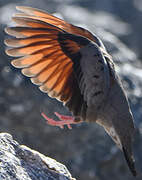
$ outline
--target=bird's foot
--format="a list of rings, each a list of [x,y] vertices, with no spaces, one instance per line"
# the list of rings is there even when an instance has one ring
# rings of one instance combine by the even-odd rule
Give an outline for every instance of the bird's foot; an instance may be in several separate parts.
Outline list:
[[[65,124],[66,125],[68,125],[66,126],[70,129],[72,129],[71,124],[76,124],[80,122],[76,122],[74,117],[70,116],[62,115],[56,112],[55,111],[55,115],[60,119],[60,121],[56,121],[53,119],[49,118],[43,113],[40,114],[46,119],[48,124],[52,126],[57,126],[63,129]]]

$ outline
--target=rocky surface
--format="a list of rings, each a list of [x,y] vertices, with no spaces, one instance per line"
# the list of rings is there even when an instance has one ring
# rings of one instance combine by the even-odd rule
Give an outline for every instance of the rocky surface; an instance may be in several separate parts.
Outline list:
[[[78,179],[85,180],[108,180],[115,176],[115,180],[131,180],[135,179],[131,175],[126,165],[123,155],[114,144],[110,138],[106,134],[102,128],[95,124],[83,124],[74,126],[71,131],[66,129],[62,130],[55,127],[49,127],[41,117],[40,113],[43,111],[51,117],[55,118],[53,114],[56,111],[65,114],[70,114],[62,105],[62,104],[53,99],[50,99],[47,95],[40,92],[36,86],[32,85],[30,81],[21,75],[20,71],[15,70],[10,64],[10,58],[4,54],[4,50],[3,39],[7,37],[3,32],[3,28],[7,25],[12,25],[10,18],[15,11],[15,5],[26,5],[44,9],[51,13],[55,12],[70,22],[86,28],[97,34],[103,41],[107,49],[113,57],[114,60],[117,66],[117,70],[120,75],[129,98],[130,104],[135,118],[136,130],[137,128],[134,144],[134,149],[136,160],[136,165],[138,170],[138,174],[137,180],[142,180],[142,174],[141,172],[142,168],[142,119],[141,121],[142,113],[142,90],[141,40],[141,22],[140,20],[142,15],[141,8],[142,3],[141,0],[127,0],[123,1],[117,0],[101,1],[97,0],[93,1],[89,0],[70,0],[66,1],[60,0],[31,0],[27,1],[21,0],[20,2],[15,0],[11,1],[4,1],[0,0],[0,38],[1,40],[0,53],[0,123],[1,131],[7,131],[19,142],[50,156],[65,164],[69,169],[72,175]]]
[[[75,180],[75,179],[71,177],[71,175],[65,166],[57,161],[42,154],[23,145],[19,145],[18,142],[15,141],[10,134],[4,133],[0,133],[0,179],[3,180],[51,180],[49,179],[56,180]]]

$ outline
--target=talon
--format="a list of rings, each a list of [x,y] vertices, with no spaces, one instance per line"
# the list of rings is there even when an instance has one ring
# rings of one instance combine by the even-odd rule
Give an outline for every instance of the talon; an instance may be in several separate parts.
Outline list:
[[[58,126],[62,129],[65,127],[61,124],[58,124],[58,121],[52,120],[54,119],[49,118],[43,113],[40,114],[46,119],[48,124],[52,126]]]
[[[62,115],[57,112],[54,112],[55,115],[61,120],[73,120],[74,118],[72,116]]]
[[[68,125],[66,126],[70,129],[72,129],[71,124],[76,124],[79,122],[75,122],[75,121],[74,117],[70,116],[62,115],[56,112],[54,113],[60,120],[61,121],[56,121],[53,119],[49,118],[43,113],[40,114],[46,119],[48,124],[52,126],[57,126],[61,128],[62,130],[64,127],[64,125]]]

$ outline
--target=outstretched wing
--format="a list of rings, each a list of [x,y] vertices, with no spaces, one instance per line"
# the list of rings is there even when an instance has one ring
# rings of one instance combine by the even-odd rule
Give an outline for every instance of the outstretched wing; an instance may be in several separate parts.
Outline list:
[[[106,50],[102,42],[98,37],[87,30],[81,27],[75,26],[71,24],[70,24],[65,21],[45,12],[45,11],[34,8],[22,6],[16,6],[17,10],[21,11],[22,13],[17,14],[14,16],[22,18],[20,19],[19,19],[18,23],[21,23],[19,24],[24,25],[22,19],[23,21],[23,17],[31,18],[37,20],[43,21],[43,22],[51,24],[69,33],[78,35],[83,36],[87,38],[92,41],[94,41],[97,45],[103,49],[106,54],[107,54]]]
[[[30,77],[33,83],[39,86],[40,90],[46,93],[50,96],[55,98],[61,101],[68,106],[75,116],[82,116],[85,120],[87,105],[81,93],[79,85],[76,71],[75,66],[79,64],[81,56],[80,52],[79,54],[80,49],[89,44],[91,40],[93,41],[105,52],[98,38],[97,38],[88,31],[78,27],[69,24],[64,21],[49,14],[40,10],[35,9],[28,7],[19,7],[17,8],[25,13],[17,14],[12,19],[17,23],[17,27],[10,27],[5,30],[8,34],[14,36],[14,38],[5,40],[6,45],[12,47],[5,52],[11,56],[18,57],[11,62],[13,66],[18,68],[22,68],[22,73],[26,76]]]

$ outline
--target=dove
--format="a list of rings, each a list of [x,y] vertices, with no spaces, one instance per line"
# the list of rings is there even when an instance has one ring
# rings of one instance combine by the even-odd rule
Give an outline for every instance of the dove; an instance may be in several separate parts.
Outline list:
[[[57,121],[48,117],[42,112],[42,116],[47,120],[48,124],[62,128],[66,125],[71,129],[71,124],[75,124],[83,122],[95,122],[103,127],[123,153],[129,168],[134,177],[137,175],[132,149],[132,142],[135,130],[133,116],[129,106],[128,99],[123,88],[121,81],[115,69],[115,65],[111,57],[100,39],[96,35],[81,27],[75,26],[44,11],[31,7],[19,6],[15,8],[21,12],[14,15],[11,19],[17,24],[13,27],[6,27],[5,32],[13,37],[5,40],[5,44],[10,47],[5,52],[10,56],[16,57],[11,62],[12,65],[17,68],[21,68],[22,74],[30,78],[32,83],[36,84],[42,92],[47,93],[50,97],[55,98],[63,103],[64,106],[67,107],[72,114],[72,116],[66,116],[55,112],[55,115],[60,119]]]

